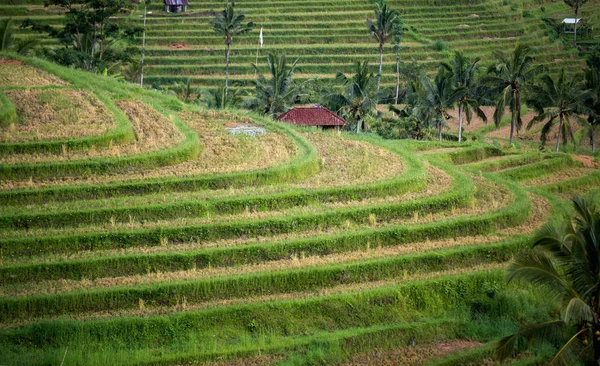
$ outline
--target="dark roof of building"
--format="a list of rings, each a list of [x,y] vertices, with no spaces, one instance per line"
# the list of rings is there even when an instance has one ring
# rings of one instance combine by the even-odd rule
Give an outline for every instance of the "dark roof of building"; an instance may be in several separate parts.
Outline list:
[[[278,117],[277,120],[282,121],[301,126],[342,126],[346,125],[346,121],[329,110],[320,106],[316,106],[312,107],[296,107],[291,109]]]
[[[171,6],[184,5],[188,5],[188,0],[164,0],[164,4],[167,5]]]

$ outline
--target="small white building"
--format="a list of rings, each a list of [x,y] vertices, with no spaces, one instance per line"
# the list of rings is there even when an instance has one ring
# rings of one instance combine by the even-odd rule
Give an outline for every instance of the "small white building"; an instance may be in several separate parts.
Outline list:
[[[575,31],[575,27],[577,24],[577,26],[581,25],[583,19],[579,18],[564,18],[562,22],[563,30],[564,33],[574,33]]]

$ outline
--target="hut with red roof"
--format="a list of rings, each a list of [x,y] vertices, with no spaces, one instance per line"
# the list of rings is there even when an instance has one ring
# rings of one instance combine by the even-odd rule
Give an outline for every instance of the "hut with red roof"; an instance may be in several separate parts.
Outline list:
[[[325,129],[335,129],[337,132],[342,127],[346,125],[346,121],[331,111],[321,106],[313,106],[309,107],[295,107],[280,115],[276,120],[300,126],[316,126]]]

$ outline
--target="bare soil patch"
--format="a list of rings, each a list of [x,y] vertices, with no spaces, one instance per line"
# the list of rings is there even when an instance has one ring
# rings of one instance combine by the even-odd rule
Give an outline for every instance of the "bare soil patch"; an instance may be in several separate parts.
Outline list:
[[[18,60],[14,60],[8,59],[0,58],[0,65],[23,65],[23,62]]]
[[[174,43],[169,46],[169,48],[172,50],[190,50],[193,49],[189,46],[185,45],[181,43]]]
[[[53,75],[42,70],[21,64],[14,63],[13,60],[8,60],[4,63],[0,63],[0,84],[4,87],[37,87],[53,85],[58,85],[60,86],[69,85],[68,83]]]
[[[589,168],[596,168],[596,169],[600,168],[600,163],[594,161],[594,158],[590,156],[580,155],[572,155],[573,158],[583,163],[584,167]]]
[[[347,366],[356,365],[371,365],[375,366],[398,365],[422,365],[431,360],[445,355],[471,349],[483,344],[475,341],[457,339],[438,343],[420,344],[389,351],[390,350],[375,350],[367,353],[363,353],[356,355],[348,362],[343,365]]]
[[[111,114],[95,96],[87,91],[70,89],[47,89],[45,90],[9,90],[5,92],[14,103],[21,122],[1,129],[0,142],[18,142],[51,140],[100,135],[116,127]]]

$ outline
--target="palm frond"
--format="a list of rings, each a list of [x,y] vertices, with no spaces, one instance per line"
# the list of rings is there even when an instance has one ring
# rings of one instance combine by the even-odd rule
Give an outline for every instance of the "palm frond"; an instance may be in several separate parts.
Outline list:
[[[501,339],[496,345],[494,353],[495,358],[499,360],[505,360],[511,357],[516,353],[518,344],[522,340],[533,342],[539,342],[543,340],[549,341],[560,339],[563,337],[566,326],[566,324],[561,320],[522,326],[518,332],[507,336]]]

